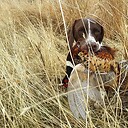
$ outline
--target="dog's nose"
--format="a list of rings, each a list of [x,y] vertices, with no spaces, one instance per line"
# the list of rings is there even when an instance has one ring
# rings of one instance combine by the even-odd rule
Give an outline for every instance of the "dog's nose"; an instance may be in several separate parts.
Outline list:
[[[92,43],[90,44],[85,44],[81,46],[81,51],[83,52],[84,51],[88,51],[90,49],[92,51],[96,52],[98,48],[98,45],[96,43]]]
[[[96,52],[98,49],[98,45],[96,43],[92,43],[90,46],[93,51]]]
[[[89,49],[94,51],[95,52],[99,49],[99,45],[95,42],[92,42],[88,44],[88,47]]]
[[[92,43],[91,45],[92,49],[96,49],[97,47],[96,43]]]

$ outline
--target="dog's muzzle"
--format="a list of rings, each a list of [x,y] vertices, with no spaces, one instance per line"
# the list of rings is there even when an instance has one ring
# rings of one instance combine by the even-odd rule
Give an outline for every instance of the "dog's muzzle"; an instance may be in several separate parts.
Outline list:
[[[86,42],[81,45],[81,50],[83,51],[85,50],[89,51],[89,50],[93,52],[96,52],[100,49],[101,45],[99,42],[97,42],[93,36],[89,36],[85,41]]]

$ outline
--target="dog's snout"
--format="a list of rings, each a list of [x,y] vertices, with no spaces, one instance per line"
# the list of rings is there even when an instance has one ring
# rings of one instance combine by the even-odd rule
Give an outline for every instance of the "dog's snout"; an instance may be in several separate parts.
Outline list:
[[[91,48],[89,49],[92,49],[95,53],[98,49],[99,51],[99,44],[95,42],[94,42],[92,43],[91,43],[89,47]]]
[[[94,52],[98,50],[99,46],[96,42],[94,42],[92,43],[86,44],[86,43],[81,46],[81,51],[88,50],[89,50],[89,49],[94,51]]]
[[[86,42],[88,44],[93,44],[97,41],[94,40],[91,40],[87,39]]]
[[[99,44],[100,43],[93,42],[92,43],[86,44],[86,43],[81,46],[81,51],[88,51],[89,49],[94,52],[98,51],[100,47]]]

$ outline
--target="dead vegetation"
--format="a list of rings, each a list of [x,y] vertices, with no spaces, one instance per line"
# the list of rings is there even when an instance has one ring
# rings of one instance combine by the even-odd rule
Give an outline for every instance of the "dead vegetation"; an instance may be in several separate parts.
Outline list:
[[[112,46],[118,48],[117,59],[119,60],[128,59],[128,45],[127,41],[128,37],[128,4],[127,0],[81,0],[64,0],[60,1],[44,0],[4,0],[0,2],[0,127],[9,128],[32,128],[30,127],[43,128],[51,127],[60,128],[58,127],[66,128],[70,127],[77,128],[84,128],[82,127],[90,128],[97,127],[112,128],[117,128],[121,127],[126,128],[128,127],[128,121],[127,107],[123,113],[117,111],[123,109],[120,104],[113,106],[110,104],[106,109],[98,110],[90,110],[90,115],[88,120],[84,121],[75,119],[72,115],[67,102],[66,94],[62,92],[60,94],[59,84],[65,73],[65,59],[68,52],[65,32],[71,25],[75,19],[83,17],[92,17],[98,20],[105,28],[105,34],[104,43]],[[59,10],[62,9],[62,12]]]

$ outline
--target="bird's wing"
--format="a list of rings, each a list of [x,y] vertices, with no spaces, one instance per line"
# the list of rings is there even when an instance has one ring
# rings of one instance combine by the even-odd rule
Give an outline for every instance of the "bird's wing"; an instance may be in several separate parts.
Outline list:
[[[70,92],[69,90],[68,95],[68,102],[71,110],[73,114],[76,118],[79,118],[81,116],[84,120],[86,117],[85,107],[84,98],[81,91],[79,90],[73,90]]]
[[[85,67],[80,64],[78,64],[78,66],[77,64],[71,74],[69,81],[71,82],[69,82],[68,91],[68,102],[71,110],[73,114],[76,118],[82,117],[84,120],[86,117],[86,107],[88,103],[88,99],[90,99],[94,101],[98,102],[102,104],[103,102],[100,91],[95,87],[96,82],[91,80],[91,83],[88,84],[87,78],[87,74],[85,72]]]

